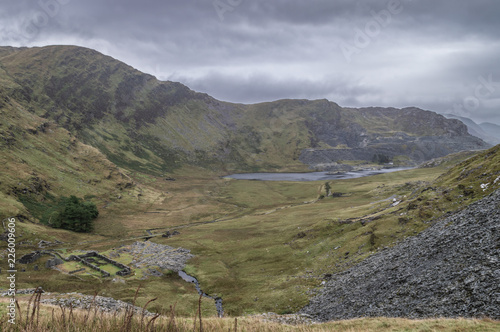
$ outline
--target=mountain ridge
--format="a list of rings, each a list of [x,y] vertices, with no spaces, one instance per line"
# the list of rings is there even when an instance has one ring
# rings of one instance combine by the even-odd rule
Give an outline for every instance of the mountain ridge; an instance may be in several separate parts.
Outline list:
[[[143,171],[172,172],[180,164],[187,163],[221,169],[246,170],[256,169],[271,170],[292,164],[301,169],[299,158],[303,150],[323,146],[329,149],[344,145],[348,148],[365,148],[367,139],[375,146],[384,145],[377,139],[392,131],[406,132],[411,136],[433,136],[438,141],[441,136],[466,137],[469,144],[463,147],[487,148],[487,146],[467,135],[461,123],[446,121],[437,114],[413,108],[398,110],[391,108],[374,108],[348,109],[326,100],[279,100],[274,102],[245,105],[219,101],[205,94],[194,92],[179,82],[162,82],[119,61],[93,50],[74,46],[48,46],[48,47],[20,49],[2,48],[0,61],[6,80],[11,79],[11,86],[6,86],[9,93],[36,114],[54,121],[65,128],[76,133],[86,143],[97,147],[115,163],[136,166]],[[440,157],[439,153],[428,156],[424,154],[426,159]],[[456,152],[457,148],[447,147],[445,152]],[[106,133],[106,128],[113,128],[113,134]],[[417,145],[413,149],[423,149]]]
[[[327,100],[283,100],[248,105],[223,102],[174,82],[161,82],[114,59],[88,49],[55,46],[35,49],[0,48],[0,156],[2,164],[0,187],[0,218],[15,217],[22,242],[18,254],[28,254],[44,246],[70,254],[92,249],[131,265],[132,256],[116,257],[116,249],[128,242],[150,239],[152,243],[167,244],[191,250],[195,256],[186,266],[186,272],[195,277],[206,292],[223,298],[225,312],[230,315],[266,312],[291,313],[303,307],[328,275],[342,272],[381,249],[427,228],[434,220],[482,198],[499,187],[499,146],[482,153],[461,153],[427,162],[425,167],[355,179],[326,182],[280,182],[240,181],[223,178],[228,172],[265,171],[305,171],[343,167],[382,167],[387,164],[414,165],[425,159],[465,149],[481,149],[489,145],[467,133],[467,128],[462,122],[416,108],[346,108]],[[159,313],[175,299],[179,301],[176,311],[191,316],[193,303],[200,301],[197,291],[172,273],[152,264],[122,279],[101,278],[99,282],[85,272],[72,276],[44,267],[42,260],[35,273],[33,264],[19,278],[19,288],[43,287],[47,292],[63,289],[92,294],[95,290],[125,301],[133,301],[138,285],[145,285],[137,299],[138,306],[146,305],[150,298],[158,297],[156,304],[147,308]],[[78,233],[52,228],[38,222],[40,213],[54,200],[72,195],[91,201],[98,205],[99,213],[92,233]],[[214,310],[212,301],[204,304],[204,314]],[[70,264],[61,271],[74,271],[77,267]]]

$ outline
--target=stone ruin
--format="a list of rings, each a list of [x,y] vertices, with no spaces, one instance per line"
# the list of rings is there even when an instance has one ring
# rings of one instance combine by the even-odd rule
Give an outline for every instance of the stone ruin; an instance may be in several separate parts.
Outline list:
[[[45,267],[48,268],[50,268],[57,265],[63,264],[64,262],[63,260],[57,257],[55,257],[55,258],[47,260],[46,264],[45,262]]]
[[[21,257],[18,262],[21,264],[28,264],[33,263],[41,257],[41,253],[40,251],[36,251],[29,254],[27,254]]]
[[[131,274],[131,269],[127,266],[121,263],[115,261],[109,258],[94,251],[81,255],[75,256],[77,255],[71,255],[67,260],[72,260],[79,261],[83,264],[93,269],[102,273],[104,277],[109,277],[110,275],[109,273],[103,270],[96,265],[88,261],[89,258],[95,257],[100,259],[121,269],[121,270],[116,273],[116,275],[121,276],[125,276]]]
[[[95,257],[121,269],[115,274],[119,276],[124,276],[129,275],[131,271],[130,267],[109,258],[94,251],[92,251],[82,255],[72,255],[67,258],[65,258],[58,254],[50,251],[43,250],[41,251],[36,251],[25,255],[20,258],[18,262],[21,264],[29,264],[33,263],[39,259],[43,255],[49,255],[54,258],[48,260],[45,264],[45,268],[50,268],[54,266],[62,264],[66,261],[77,261],[88,267],[101,273],[105,277],[109,277],[111,274],[103,270],[95,264],[89,259]],[[71,272],[75,273],[74,271]]]

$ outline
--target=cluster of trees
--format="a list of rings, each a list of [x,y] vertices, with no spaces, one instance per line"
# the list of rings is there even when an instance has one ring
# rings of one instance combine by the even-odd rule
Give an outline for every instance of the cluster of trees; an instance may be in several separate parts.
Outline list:
[[[93,229],[93,222],[99,213],[95,204],[89,201],[85,201],[73,195],[72,196],[59,198],[58,203],[43,214],[41,221],[54,228],[59,228],[79,232],[91,232]]]

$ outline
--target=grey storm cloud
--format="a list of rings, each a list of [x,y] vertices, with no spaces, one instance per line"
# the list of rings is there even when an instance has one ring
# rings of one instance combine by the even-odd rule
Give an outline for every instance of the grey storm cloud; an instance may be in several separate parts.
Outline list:
[[[196,90],[203,91],[207,90],[212,86],[218,86],[221,92],[219,98],[223,100],[234,99],[244,103],[250,103],[259,100],[263,101],[275,99],[277,93],[281,98],[296,99],[321,99],[333,96],[361,96],[380,93],[378,90],[361,86],[355,82],[350,81],[349,79],[327,78],[320,80],[310,80],[297,77],[290,79],[279,79],[265,73],[255,73],[246,77],[227,75],[223,75],[214,72],[209,74],[202,79],[190,81],[190,78],[178,77],[169,77],[168,80],[179,81],[184,81],[189,86]]]
[[[143,1],[131,0],[36,0],[5,1],[0,7],[0,44],[15,46],[42,46],[52,44],[72,44],[93,48],[165,80],[177,80],[198,91],[205,92],[219,99],[235,102],[253,103],[286,98],[329,99],[343,106],[412,106],[469,117],[479,122],[486,121],[500,123],[500,70],[498,63],[500,52],[500,2],[495,0],[419,0],[308,0],[189,0],[183,1],[147,0]]]

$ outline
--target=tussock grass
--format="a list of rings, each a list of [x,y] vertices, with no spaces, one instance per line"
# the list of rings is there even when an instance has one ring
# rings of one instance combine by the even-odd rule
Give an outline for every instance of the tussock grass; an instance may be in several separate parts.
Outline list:
[[[193,304],[198,307],[196,313],[193,317],[181,317],[176,314],[176,305],[170,306],[169,310],[164,310],[162,314],[145,315],[148,305],[157,299],[150,299],[143,307],[142,312],[138,313],[130,309],[117,313],[105,313],[92,306],[86,310],[45,305],[40,303],[42,296],[40,292],[35,292],[28,301],[16,302],[17,310],[15,324],[9,323],[7,317],[4,303],[0,303],[0,330],[6,332],[84,332],[105,331],[109,332],[182,331],[203,331],[208,332],[231,331],[256,331],[279,332],[293,331],[302,332],[329,331],[363,332],[374,331],[486,331],[497,331],[500,326],[500,322],[488,319],[446,319],[442,318],[415,320],[396,318],[363,318],[323,323],[288,325],[265,320],[260,316],[228,317],[224,318],[203,317],[201,303],[201,298]],[[139,292],[138,287],[133,302],[134,304]]]

